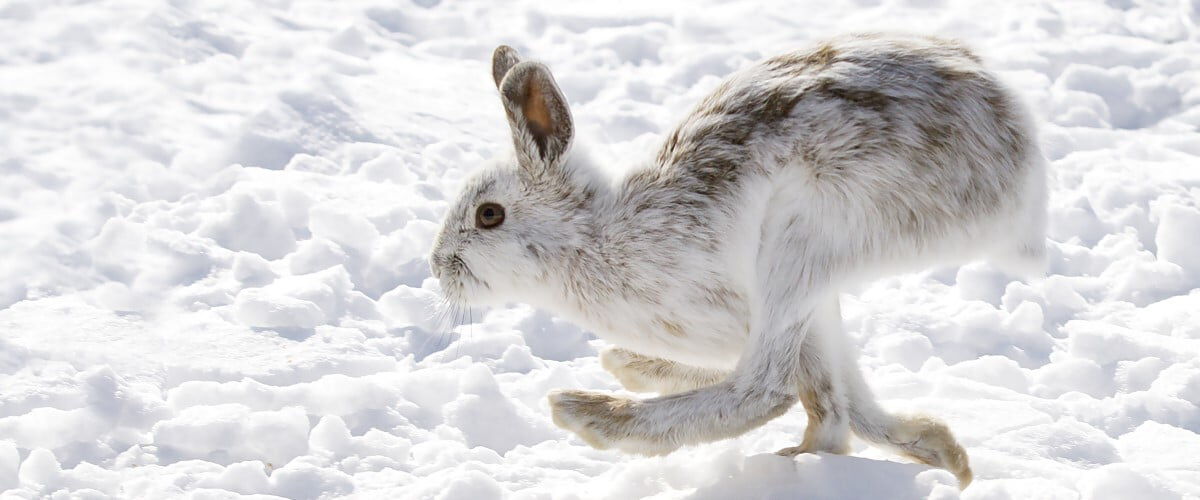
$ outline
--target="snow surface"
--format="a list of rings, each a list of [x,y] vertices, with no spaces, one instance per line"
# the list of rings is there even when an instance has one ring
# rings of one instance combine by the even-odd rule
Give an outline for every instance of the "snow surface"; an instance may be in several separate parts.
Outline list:
[[[1200,0],[1020,1],[879,0],[703,4],[689,1],[515,2],[413,0],[315,1],[130,0],[98,1],[0,0],[0,491],[11,497],[231,498],[244,493],[311,499],[349,494],[367,498],[971,498],[1198,498],[1200,491]],[[619,389],[595,359],[597,340],[570,324],[522,305],[452,315],[446,328],[428,313],[435,289],[423,257],[461,178],[509,144],[488,67],[491,48],[505,42],[551,65],[573,106],[578,126],[607,164],[644,154],[723,74],[829,34],[867,29],[902,29],[968,39],[1028,100],[1043,123],[1040,136],[1054,168],[1050,215],[1050,276],[1022,284],[981,263],[887,279],[845,297],[846,327],[864,351],[860,362],[887,408],[928,411],[947,420],[970,453],[977,481],[960,494],[952,477],[855,442],[853,456],[775,457],[770,452],[799,442],[805,417],[798,409],[745,436],[648,459],[595,450],[551,424],[544,396],[551,388]]]

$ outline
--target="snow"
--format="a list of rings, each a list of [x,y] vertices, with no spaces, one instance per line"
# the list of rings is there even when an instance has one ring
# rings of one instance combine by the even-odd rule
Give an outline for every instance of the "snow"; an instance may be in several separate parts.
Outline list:
[[[10,0],[0,5],[0,363],[0,496],[18,498],[328,497],[480,499],[487,498],[1200,498],[1200,158],[1200,1],[1054,1],[826,0],[819,2],[507,2],[415,0],[204,2]],[[805,416],[799,408],[743,436],[650,459],[594,450],[551,424],[544,394],[554,388],[620,389],[594,357],[602,344],[576,326],[525,305],[438,314],[437,290],[424,257],[462,178],[510,145],[488,67],[491,48],[504,42],[550,64],[571,103],[579,131],[604,166],[629,166],[725,74],[761,58],[837,32],[898,28],[964,38],[1027,99],[1041,124],[1041,141],[1052,164],[1048,278],[1022,283],[981,262],[890,278],[844,296],[845,325],[863,352],[861,364],[884,405],[896,411],[925,411],[945,419],[969,451],[977,480],[960,493],[952,476],[855,442],[852,456],[806,455],[789,460],[770,453],[800,441]]]

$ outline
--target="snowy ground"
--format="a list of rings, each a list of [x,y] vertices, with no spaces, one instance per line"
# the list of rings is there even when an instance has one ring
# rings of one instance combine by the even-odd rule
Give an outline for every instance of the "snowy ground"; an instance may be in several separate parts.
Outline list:
[[[595,360],[597,341],[571,325],[521,305],[455,317],[453,331],[441,328],[425,314],[433,286],[424,258],[443,211],[463,176],[507,144],[507,131],[486,63],[494,45],[506,42],[553,67],[596,154],[614,161],[645,152],[719,77],[760,58],[836,32],[882,28],[946,34],[969,40],[1028,98],[1043,123],[1041,137],[1055,170],[1050,212],[1051,276],[1037,283],[1013,282],[983,264],[888,279],[844,298],[845,323],[863,350],[862,364],[889,409],[926,411],[945,418],[968,448],[977,478],[962,498],[1200,498],[1200,2],[1195,0],[1023,1],[875,0],[703,5],[683,0],[561,3],[413,0],[338,1],[96,1],[2,0],[0,4],[0,490],[13,497],[227,498],[246,493],[305,498],[351,494],[366,498],[775,498],[957,498],[954,478],[856,443],[853,457],[801,456],[795,462],[768,453],[798,443],[805,421],[798,409],[742,437],[650,459],[596,451],[550,424],[544,393],[553,388],[618,389]]]

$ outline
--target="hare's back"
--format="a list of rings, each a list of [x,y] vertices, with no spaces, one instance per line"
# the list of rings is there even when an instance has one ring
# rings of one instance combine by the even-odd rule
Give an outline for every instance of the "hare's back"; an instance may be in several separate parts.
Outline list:
[[[658,155],[660,166],[702,179],[704,187],[719,194],[751,175],[801,165],[817,178],[835,182],[854,182],[869,178],[884,182],[876,187],[890,192],[892,182],[919,183],[994,206],[1017,185],[1027,163],[1039,155],[1021,105],[969,49],[954,41],[924,36],[868,34],[837,37],[807,49],[771,58],[729,77],[703,100],[668,137]]]
[[[787,132],[797,141],[806,164],[820,173],[860,162],[884,158],[904,159],[902,176],[907,183],[914,180],[913,176],[943,183],[952,177],[964,181],[968,178],[988,179],[999,185],[1006,185],[1021,169],[1026,159],[1037,155],[1030,127],[1019,102],[970,50],[955,42],[931,37],[886,37],[879,34],[835,39],[813,49],[768,60],[762,66],[767,80],[787,81],[778,91],[795,99]]]
[[[1036,146],[1033,130],[1018,99],[968,49],[955,42],[936,38],[869,35],[835,39],[814,49],[769,60],[762,65],[768,78],[784,81],[796,98],[782,142],[792,145],[795,154],[776,168],[801,171],[811,202],[840,208],[850,226],[860,228],[872,242],[860,241],[857,245],[879,247],[881,238],[919,254],[922,248],[956,247],[991,240],[1016,250],[1041,242],[1040,212],[1044,212],[1042,160]],[[1015,235],[1017,241],[1007,242],[1015,227],[1028,227],[1030,234]]]
[[[796,222],[790,226],[806,234],[840,234],[837,252],[852,256],[861,251],[893,253],[895,258],[909,261],[942,248],[962,249],[969,242],[991,242],[1023,254],[1037,254],[1044,218],[1044,173],[1033,130],[1018,99],[966,47],[954,41],[922,36],[870,34],[837,37],[804,50],[773,57],[731,76],[705,97],[666,139],[657,159],[666,176],[646,176],[652,179],[684,179],[697,196],[687,197],[687,211],[709,205],[716,214],[727,213],[730,200],[772,199],[771,212]],[[740,227],[757,227],[757,211],[749,211],[729,224]],[[747,181],[768,177],[775,193],[743,192],[762,188],[763,184]],[[1015,235],[1012,227],[1030,228]]]

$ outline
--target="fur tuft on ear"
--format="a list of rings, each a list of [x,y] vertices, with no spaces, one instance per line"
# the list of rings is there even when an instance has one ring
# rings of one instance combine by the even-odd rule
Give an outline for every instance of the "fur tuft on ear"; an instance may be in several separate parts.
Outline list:
[[[518,52],[510,46],[504,45],[500,45],[494,50],[492,60],[492,75],[497,88],[500,88],[504,78],[511,68],[521,61]]]
[[[555,165],[569,149],[573,136],[573,122],[565,99],[547,67],[537,62],[526,61],[518,63],[508,70],[499,87],[502,100],[512,129],[514,142],[519,155],[548,167]]]

